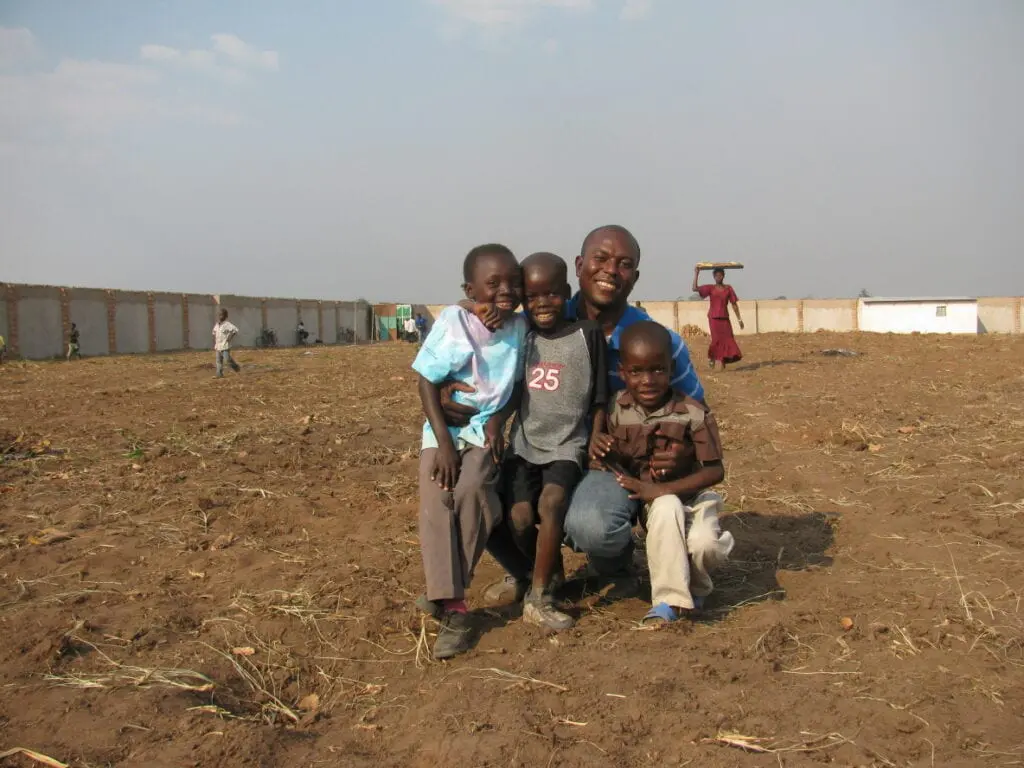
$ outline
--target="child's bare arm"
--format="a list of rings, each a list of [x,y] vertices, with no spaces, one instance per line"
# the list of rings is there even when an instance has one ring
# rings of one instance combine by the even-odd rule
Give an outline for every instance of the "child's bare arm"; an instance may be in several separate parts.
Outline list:
[[[419,393],[424,412],[438,443],[437,454],[431,476],[443,490],[453,490],[458,477],[459,467],[459,456],[447,427],[442,409],[439,387],[420,375],[418,385]]]
[[[723,482],[725,475],[724,464],[720,461],[706,463],[697,471],[689,475],[667,483],[656,484],[662,491],[661,495],[665,495],[665,491],[672,495],[691,496]]]
[[[631,492],[630,498],[650,502],[661,496],[673,495],[685,497],[690,497],[706,489],[721,483],[725,477],[724,464],[720,461],[710,461],[703,464],[701,468],[694,473],[666,483],[655,483],[621,475],[616,475],[620,486]]]
[[[591,429],[588,450],[588,455],[590,466],[597,469],[603,469],[602,459],[613,452],[615,441],[608,432],[608,426],[607,411],[602,407],[595,407],[591,415]]]
[[[485,426],[485,435],[495,463],[500,463],[504,450],[504,430],[507,420],[518,411],[522,398],[523,386],[522,381],[517,381],[508,401],[503,408],[491,416]]]

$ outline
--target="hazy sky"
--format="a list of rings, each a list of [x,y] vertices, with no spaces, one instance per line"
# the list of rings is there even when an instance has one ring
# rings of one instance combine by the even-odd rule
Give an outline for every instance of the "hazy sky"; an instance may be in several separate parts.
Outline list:
[[[574,256],[586,231],[601,223],[620,223],[633,229],[644,249],[637,299],[686,297],[694,260],[742,260],[748,267],[734,281],[741,297],[852,296],[865,287],[876,295],[1024,295],[1024,3],[1020,0],[653,0],[0,0],[0,280],[213,293],[442,302],[458,296],[462,255],[481,241],[503,241],[521,256],[540,249]]]

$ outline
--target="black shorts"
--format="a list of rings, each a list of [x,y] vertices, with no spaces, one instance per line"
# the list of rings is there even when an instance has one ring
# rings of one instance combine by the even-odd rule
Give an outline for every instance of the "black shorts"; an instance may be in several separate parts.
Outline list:
[[[536,505],[543,487],[547,485],[555,485],[565,490],[567,500],[582,477],[582,470],[575,461],[556,461],[543,465],[536,465],[528,462],[520,457],[512,455],[506,462],[504,469],[506,480],[506,503],[510,505],[526,502]]]

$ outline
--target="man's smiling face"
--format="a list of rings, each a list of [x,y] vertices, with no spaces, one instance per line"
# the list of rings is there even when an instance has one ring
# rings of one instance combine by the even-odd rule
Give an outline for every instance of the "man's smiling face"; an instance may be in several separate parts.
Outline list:
[[[618,308],[624,306],[639,276],[638,266],[639,254],[635,239],[624,229],[610,227],[597,230],[588,237],[584,244],[583,253],[576,259],[576,271],[582,294],[590,304],[601,310]]]

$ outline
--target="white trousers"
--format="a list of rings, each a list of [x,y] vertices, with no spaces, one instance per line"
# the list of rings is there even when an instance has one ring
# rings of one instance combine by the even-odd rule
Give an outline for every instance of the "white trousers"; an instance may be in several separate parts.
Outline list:
[[[722,499],[717,493],[705,491],[697,497],[692,507],[687,506],[676,496],[662,496],[649,504],[646,511],[646,552],[651,581],[652,601],[654,605],[664,603],[679,608],[694,609],[693,596],[705,597],[711,593],[713,588],[710,572],[724,563],[734,546],[734,539],[731,533],[721,531],[718,516],[722,506]]]

